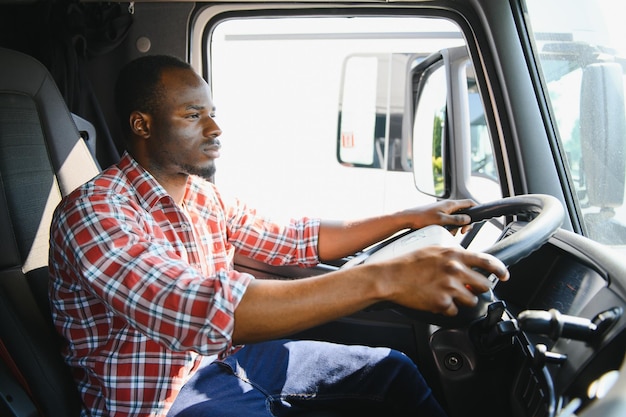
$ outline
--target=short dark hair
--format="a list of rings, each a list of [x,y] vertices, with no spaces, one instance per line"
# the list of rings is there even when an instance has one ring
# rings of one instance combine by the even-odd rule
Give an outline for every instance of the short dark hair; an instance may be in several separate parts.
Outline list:
[[[153,114],[158,110],[163,96],[163,90],[160,80],[162,72],[166,69],[175,68],[192,69],[188,63],[176,57],[168,55],[147,55],[134,60],[125,65],[120,72],[115,85],[115,101],[116,109],[123,133],[128,136],[130,132],[129,118],[133,110]]]

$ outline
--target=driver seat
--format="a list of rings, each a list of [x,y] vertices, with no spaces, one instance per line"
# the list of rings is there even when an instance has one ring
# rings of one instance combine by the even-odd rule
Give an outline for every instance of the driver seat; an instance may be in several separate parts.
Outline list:
[[[16,51],[0,48],[0,235],[3,247],[0,253],[0,351],[4,360],[0,362],[0,379],[3,383],[0,398],[0,416],[77,416],[80,412],[80,400],[69,370],[60,356],[60,340],[53,326],[48,303],[48,249],[49,227],[53,211],[63,196],[98,173],[99,169],[86,144],[82,138],[58,89],[47,69],[39,62],[29,56]]]
[[[100,172],[98,164],[80,134],[60,92],[48,71],[40,62],[25,54],[0,47],[0,239],[2,246],[0,253],[0,415],[18,417],[71,417],[80,415],[81,401],[69,369],[59,353],[61,340],[53,326],[48,301],[48,267],[49,227],[54,209],[62,197]],[[329,411],[314,411],[301,417],[340,417],[336,413]]]
[[[59,353],[60,340],[52,324],[47,295],[48,281],[48,246],[49,228],[52,212],[62,197],[100,171],[80,135],[57,87],[46,68],[30,56],[0,47],[0,170],[0,236],[3,246],[0,256],[0,346],[2,354],[0,379],[4,382],[0,406],[0,414],[11,416],[39,415],[46,416],[79,416],[80,400],[69,370]]]

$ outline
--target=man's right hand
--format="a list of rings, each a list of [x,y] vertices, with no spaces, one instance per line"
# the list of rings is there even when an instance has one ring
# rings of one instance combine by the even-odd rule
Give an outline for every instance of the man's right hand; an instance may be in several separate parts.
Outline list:
[[[477,295],[487,291],[491,288],[491,281],[478,270],[493,274],[502,281],[508,280],[509,273],[504,264],[496,258],[487,254],[474,252],[454,247],[429,246],[403,256],[380,263],[381,271],[385,275],[384,284],[388,284],[389,288],[382,290],[387,293],[385,299],[407,307],[452,316],[457,314],[459,305],[472,307],[478,302]]]

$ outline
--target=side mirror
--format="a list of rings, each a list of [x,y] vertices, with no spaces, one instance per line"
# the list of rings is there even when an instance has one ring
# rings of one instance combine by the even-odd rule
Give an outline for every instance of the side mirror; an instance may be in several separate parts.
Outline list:
[[[415,184],[420,192],[439,198],[472,198],[480,202],[496,200],[502,197],[491,138],[487,124],[484,107],[479,93],[474,70],[465,46],[444,49],[431,55],[415,65],[410,74],[410,89],[407,93],[411,99],[407,106],[410,122],[405,128],[411,144],[410,151]]]
[[[414,181],[417,188],[423,193],[437,197],[447,197],[450,193],[448,180],[446,181],[448,164],[443,161],[447,158],[446,147],[448,82],[446,68],[443,57],[433,56],[416,67],[413,78],[414,88],[418,93],[412,127],[412,154]]]

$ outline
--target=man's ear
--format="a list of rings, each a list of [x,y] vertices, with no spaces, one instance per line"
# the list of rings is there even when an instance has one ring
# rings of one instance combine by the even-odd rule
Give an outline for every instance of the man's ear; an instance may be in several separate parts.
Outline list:
[[[129,120],[130,126],[133,133],[134,134],[141,137],[148,137],[150,134],[150,117],[148,114],[137,111],[131,113]]]

